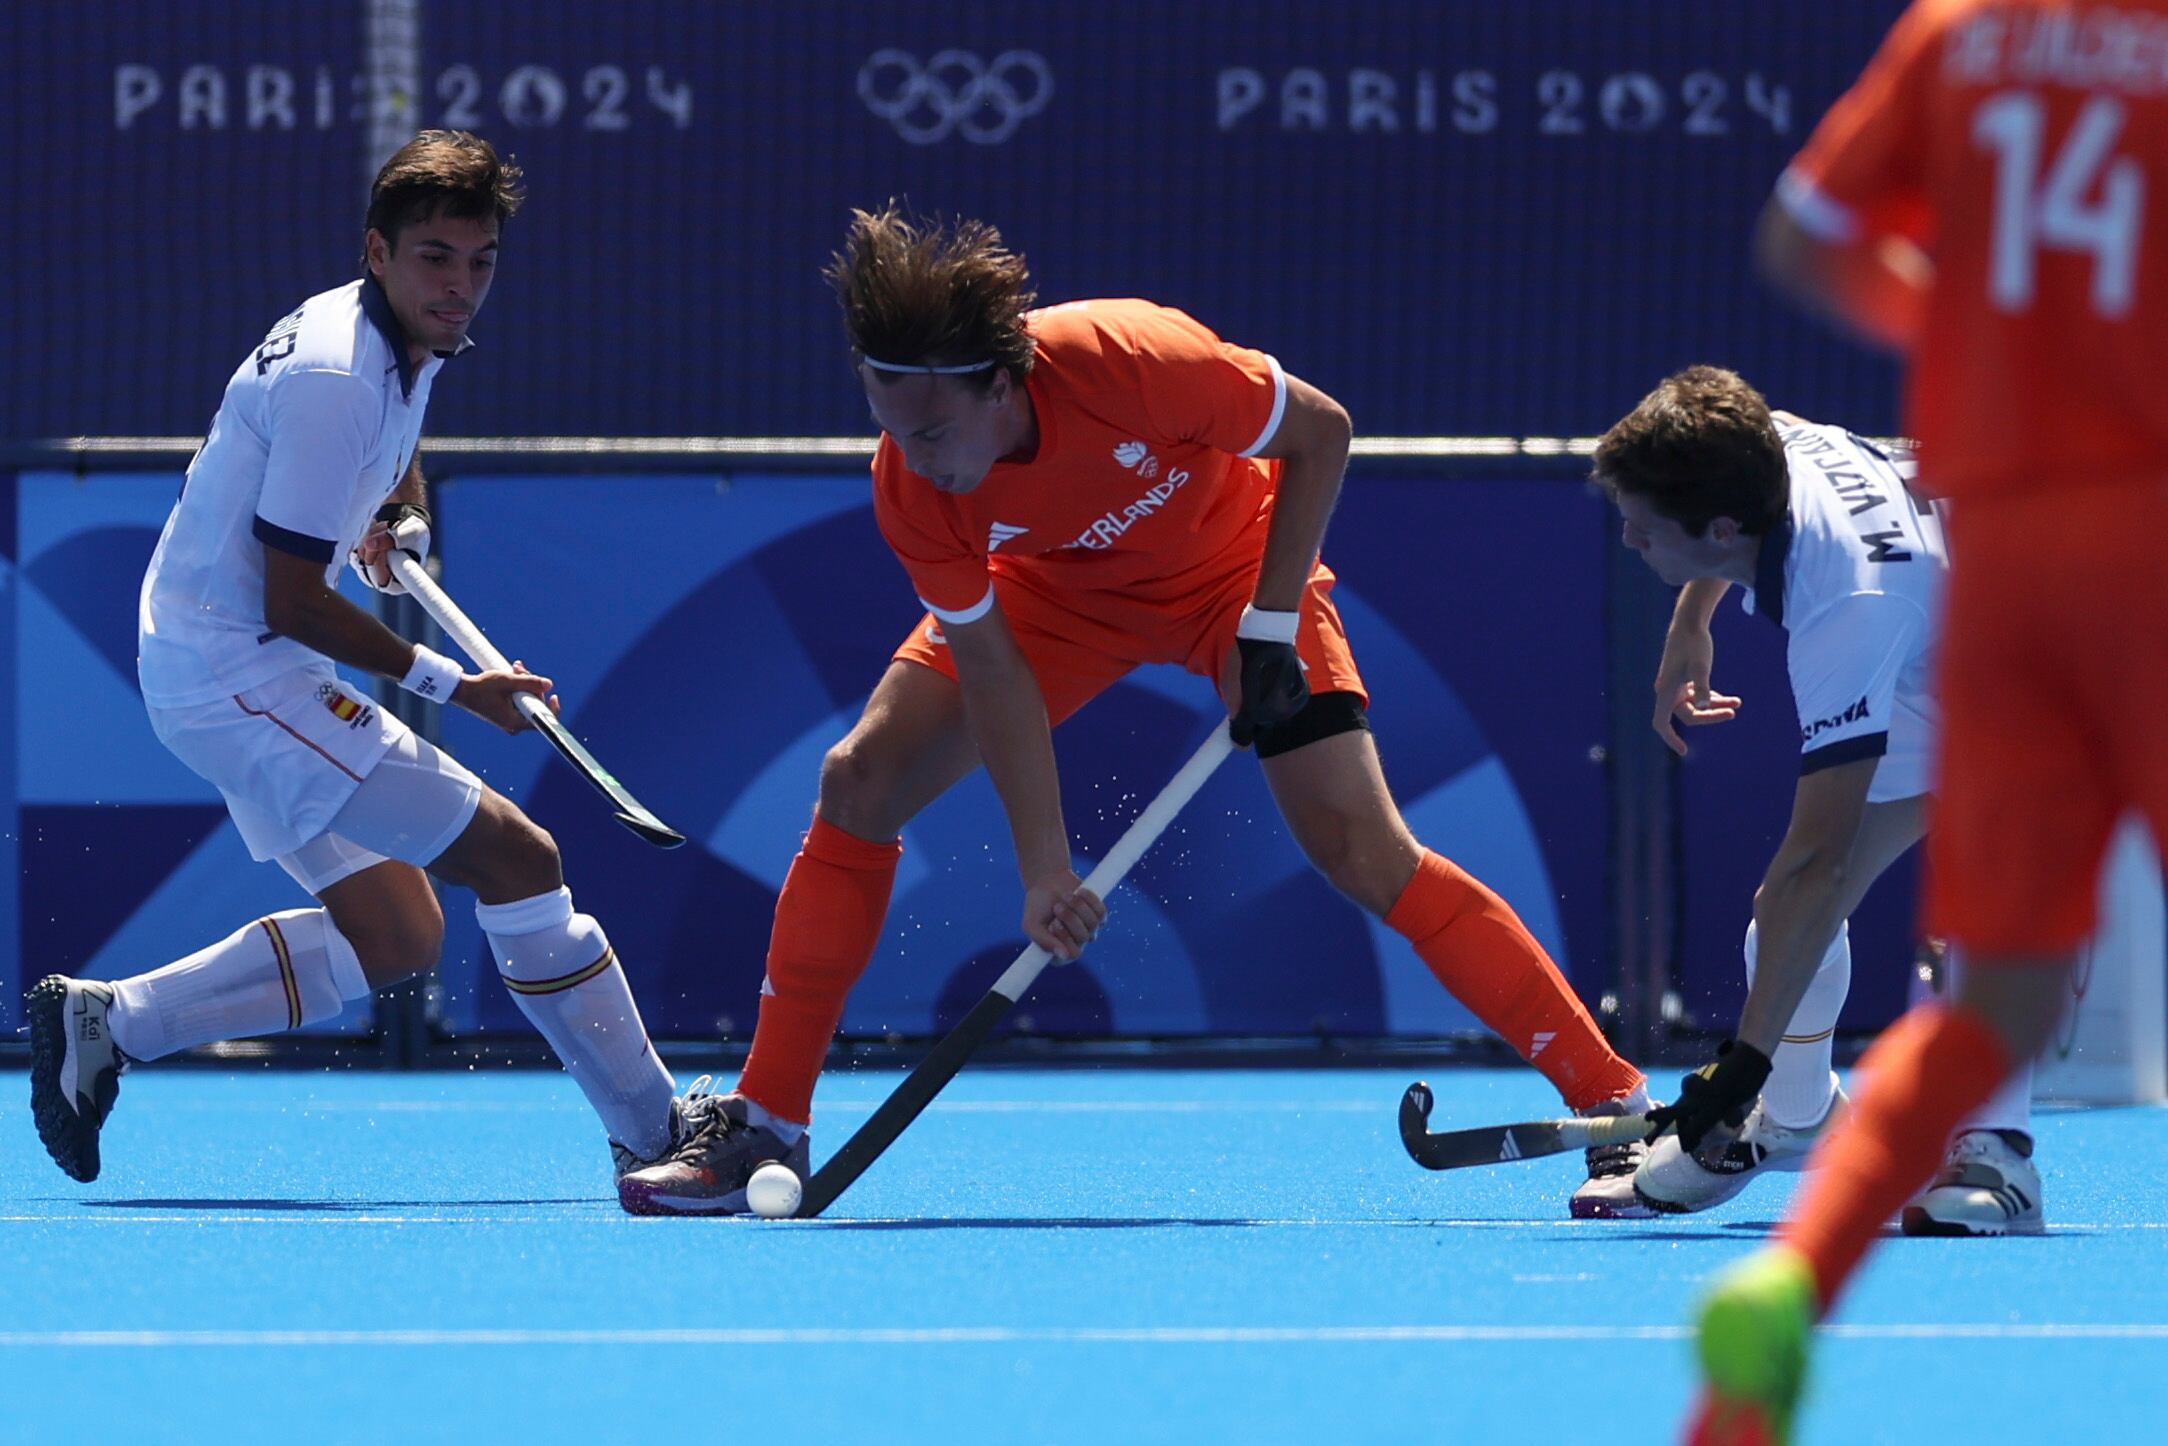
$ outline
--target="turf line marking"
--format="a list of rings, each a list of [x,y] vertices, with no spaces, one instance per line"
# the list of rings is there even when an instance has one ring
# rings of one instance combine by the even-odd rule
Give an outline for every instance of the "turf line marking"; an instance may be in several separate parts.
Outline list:
[[[144,1348],[507,1347],[842,1345],[1113,1344],[1281,1344],[1441,1342],[1516,1343],[1675,1341],[1690,1338],[1693,1329],[1684,1325],[1357,1325],[1349,1326],[739,1328],[258,1330],[109,1330],[0,1332],[0,1348]],[[2168,1340],[2168,1323],[1917,1323],[1841,1325],[1823,1328],[1821,1334],[1844,1340]]]

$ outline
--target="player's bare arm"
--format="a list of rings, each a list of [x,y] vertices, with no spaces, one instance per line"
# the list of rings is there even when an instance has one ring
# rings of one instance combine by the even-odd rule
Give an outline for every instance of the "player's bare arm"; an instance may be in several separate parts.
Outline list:
[[[1283,467],[1253,604],[1261,610],[1295,611],[1299,606],[1343,482],[1352,434],[1350,415],[1332,397],[1296,376],[1287,375],[1286,406],[1279,429],[1257,455],[1283,460]]]
[[[1766,277],[1798,303],[1833,320],[1887,351],[1907,352],[1919,335],[1934,267],[1923,250],[1905,238],[1883,235],[1842,242],[1825,241],[1808,231],[1780,201],[1772,200],[1762,212],[1756,235],[1756,259]]]
[[[1652,727],[1674,753],[1684,757],[1688,747],[1674,725],[1701,726],[1733,720],[1743,700],[1714,692],[1711,683],[1714,647],[1710,627],[1715,612],[1732,585],[1723,577],[1696,578],[1682,588],[1667,635],[1654,686],[1655,706]]]
[[[1712,1169],[1721,1161],[1770,1074],[1772,1059],[1840,926],[1887,858],[1863,869],[1860,845],[1869,789],[1879,760],[1871,758],[1816,771],[1800,779],[1788,831],[1756,894],[1755,921],[1759,936],[1758,962],[1737,1033],[1720,1049],[1718,1059],[1685,1080],[1679,1101],[1657,1114],[1663,1124],[1677,1128],[1680,1145]]]
[[[1293,718],[1309,701],[1309,688],[1296,648],[1302,598],[1342,483],[1351,436],[1350,418],[1335,400],[1297,377],[1285,377],[1285,408],[1279,427],[1258,454],[1284,463],[1251,604],[1238,623],[1234,656],[1229,658],[1220,684],[1231,715],[1230,734],[1239,746],[1250,746],[1258,730]]]
[[[1020,875],[1026,889],[1023,924],[1027,936],[1063,960],[1075,960],[1106,918],[1105,903],[1085,888],[1074,870],[1061,804],[1049,722],[1042,692],[998,605],[972,623],[943,625],[956,663],[967,728],[1003,803],[1010,822]]]
[[[345,665],[395,679],[403,678],[415,662],[416,647],[327,585],[321,563],[270,547],[265,548],[265,620],[271,630]],[[530,726],[518,711],[514,695],[522,692],[547,697],[553,685],[548,678],[528,673],[516,663],[513,671],[463,675],[450,700],[510,733],[522,731]]]
[[[1759,936],[1759,964],[1743,1010],[1737,1038],[1770,1056],[1775,1051],[1830,942],[1853,904],[1853,868],[1867,806],[1867,797],[1879,760],[1871,758],[1816,771],[1800,779],[1786,836],[1767,869],[1754,903]]]

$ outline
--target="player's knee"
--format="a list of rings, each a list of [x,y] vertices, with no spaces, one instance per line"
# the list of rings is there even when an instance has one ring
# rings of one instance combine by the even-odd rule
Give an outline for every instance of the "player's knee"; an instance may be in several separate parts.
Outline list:
[[[522,812],[514,816],[506,830],[502,847],[508,882],[516,882],[524,893],[541,894],[563,886],[561,857],[553,835]]]
[[[380,988],[414,977],[432,967],[440,956],[444,935],[444,918],[433,894],[424,891],[398,908],[372,913],[366,920],[342,922],[341,927],[370,985]]]
[[[1370,819],[1334,810],[1321,810],[1305,818],[1295,833],[1307,858],[1336,890],[1379,917],[1389,911],[1413,870],[1403,856],[1409,852]]]
[[[886,812],[895,790],[896,770],[885,760],[879,747],[856,732],[834,745],[824,757],[821,770],[819,799],[821,814],[840,827],[869,836],[879,836],[881,829],[866,826]]]

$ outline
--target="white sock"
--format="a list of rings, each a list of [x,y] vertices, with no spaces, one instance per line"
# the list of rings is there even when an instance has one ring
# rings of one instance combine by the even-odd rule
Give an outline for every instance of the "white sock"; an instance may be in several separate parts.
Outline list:
[[[675,1082],[654,1051],[624,975],[598,922],[574,911],[568,888],[550,893],[499,905],[476,904],[476,917],[490,941],[501,974],[521,1012],[547,1040],[605,1124],[610,1137],[644,1159],[658,1158],[670,1145],[670,1105]]]
[[[352,947],[332,923],[328,911],[318,908],[281,912],[253,922],[222,941],[153,972],[114,982],[116,997],[108,1017],[113,1040],[124,1053],[137,1060],[153,1060],[176,1051],[218,1041],[279,1032],[337,1016],[346,1001],[367,998],[372,992]]]
[[[805,1123],[787,1120],[774,1114],[748,1096],[744,1098],[748,1123],[770,1130],[787,1146],[795,1145],[809,1127]]]
[[[2031,1094],[2033,1063],[2028,1060],[2020,1064],[1990,1098],[1959,1127],[1958,1133],[1981,1130],[2013,1131],[2031,1136]],[[1963,965],[1960,950],[1953,944],[1946,950],[1941,995],[1944,1000],[1954,999]]]
[[[1848,921],[1839,927],[1772,1060],[1773,1069],[1762,1091],[1763,1110],[1774,1123],[1791,1128],[1808,1128],[1822,1122],[1833,1099],[1836,1082],[1832,1070],[1833,1032],[1849,989],[1851,974]],[[1758,964],[1758,926],[1750,922],[1743,945],[1746,977],[1751,988]]]

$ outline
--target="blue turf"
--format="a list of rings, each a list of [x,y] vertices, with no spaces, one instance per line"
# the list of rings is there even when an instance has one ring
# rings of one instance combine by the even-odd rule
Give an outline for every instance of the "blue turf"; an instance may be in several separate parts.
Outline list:
[[[1387,1072],[969,1072],[823,1222],[631,1220],[615,1210],[599,1132],[561,1075],[209,1074],[142,1070],[126,1080],[99,1183],[76,1188],[47,1163],[18,1107],[0,1159],[0,1441],[301,1441],[1222,1442],[1654,1442],[1674,1439],[1689,1387],[1680,1326],[1708,1273],[1756,1243],[1791,1187],[1764,1181],[1730,1206],[1683,1222],[1573,1224],[1561,1218],[1578,1157],[1430,1176],[1406,1161],[1393,1134],[1402,1077]],[[2093,1442],[2154,1433],[2168,1406],[2168,1110],[2044,1115],[2041,1148],[2053,1234],[2042,1241],[1889,1241],[1823,1341],[1804,1442]],[[1438,1127],[1549,1114],[1548,1089],[1530,1073],[1469,1071],[1435,1075]],[[898,1078],[869,1072],[825,1084],[815,1158],[834,1148]],[[66,1332],[140,1332],[128,1345]]]

